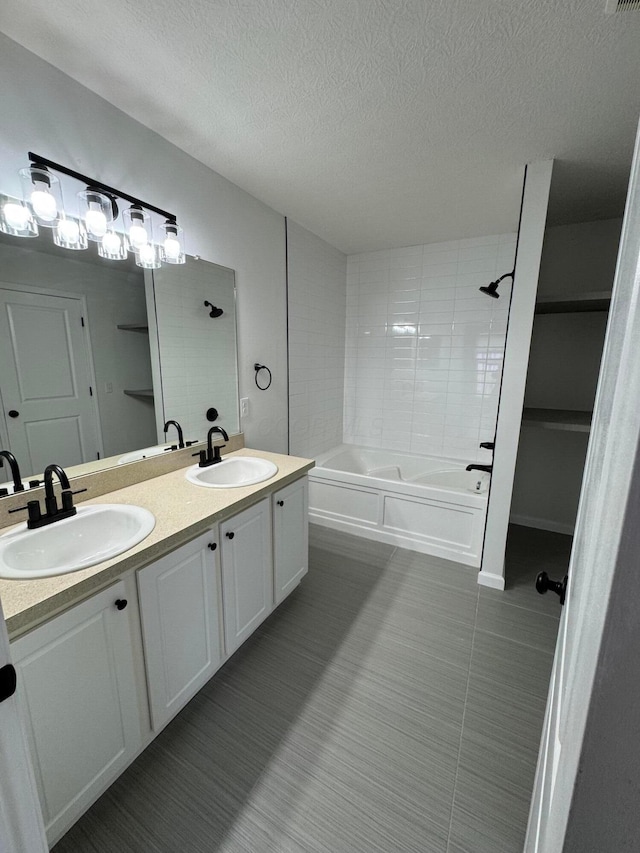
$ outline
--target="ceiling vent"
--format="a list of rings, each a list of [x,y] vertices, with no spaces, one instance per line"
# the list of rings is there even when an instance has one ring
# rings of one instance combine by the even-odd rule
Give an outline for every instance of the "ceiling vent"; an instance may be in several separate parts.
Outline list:
[[[605,8],[605,13],[609,14],[613,14],[628,11],[640,11],[640,0],[607,0]]]

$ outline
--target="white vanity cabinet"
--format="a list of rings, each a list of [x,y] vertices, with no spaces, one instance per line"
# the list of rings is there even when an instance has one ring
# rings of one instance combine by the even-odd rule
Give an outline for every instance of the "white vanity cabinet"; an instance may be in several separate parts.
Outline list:
[[[215,673],[221,664],[221,624],[219,602],[218,540],[216,527],[137,572],[141,620],[152,726],[154,731],[161,729]]]
[[[299,583],[308,570],[308,481],[306,475],[273,494],[272,499],[274,566],[274,602],[277,606]]]
[[[223,604],[225,646],[227,655],[231,655],[253,632],[273,609],[273,573],[270,498],[266,498],[229,519],[220,525],[220,534]]]
[[[129,619],[136,606],[127,605],[124,581],[120,581],[11,643],[11,653],[17,671],[18,699],[29,742],[49,842],[56,841],[130,762],[141,746],[140,718],[134,671],[134,656]]]

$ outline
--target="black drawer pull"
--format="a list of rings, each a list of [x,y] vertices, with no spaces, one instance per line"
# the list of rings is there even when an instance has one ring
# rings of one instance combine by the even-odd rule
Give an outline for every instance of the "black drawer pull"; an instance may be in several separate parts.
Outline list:
[[[277,505],[281,507],[284,506],[284,501],[282,500],[278,500],[277,503]]]
[[[115,604],[116,608],[120,611],[125,609],[126,608],[128,603],[126,599],[116,599]]]
[[[231,531],[226,533],[226,537],[231,540],[232,539],[234,538],[235,534],[235,533]]]
[[[208,548],[212,551],[215,551],[217,548],[217,543],[213,542],[208,544]]]

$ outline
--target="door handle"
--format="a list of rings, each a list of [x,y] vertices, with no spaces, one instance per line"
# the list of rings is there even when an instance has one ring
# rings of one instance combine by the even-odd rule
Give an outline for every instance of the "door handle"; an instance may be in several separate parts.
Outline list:
[[[17,410],[13,409],[12,409],[8,411],[8,413],[9,417],[14,418],[15,418],[19,417],[19,413]]]
[[[568,581],[568,575],[565,575],[563,581],[554,581],[550,579],[547,573],[543,571],[544,572],[539,573],[536,579],[536,589],[540,594],[544,594],[549,590],[556,593],[560,598],[560,604],[564,605],[566,596],[566,592]]]
[[[15,693],[17,684],[17,677],[15,668],[10,663],[0,668],[0,703],[11,697]]]

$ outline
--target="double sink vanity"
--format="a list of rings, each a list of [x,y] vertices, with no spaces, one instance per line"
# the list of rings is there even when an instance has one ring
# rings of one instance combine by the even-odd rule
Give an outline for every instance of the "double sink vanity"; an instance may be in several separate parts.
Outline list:
[[[306,474],[313,461],[243,448],[232,452],[215,465],[183,467],[109,491],[89,488],[75,516],[26,532],[24,524],[0,537],[0,593],[11,641],[11,653],[18,677],[18,698],[27,733],[49,844],[54,844],[299,583],[308,565],[308,491]]]

